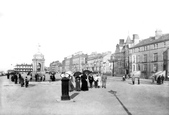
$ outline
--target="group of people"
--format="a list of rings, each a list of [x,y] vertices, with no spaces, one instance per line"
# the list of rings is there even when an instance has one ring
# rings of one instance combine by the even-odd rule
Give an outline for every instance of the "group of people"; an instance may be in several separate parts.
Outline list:
[[[41,73],[41,75],[37,73],[35,75],[35,81],[45,81],[45,75],[42,75]]]
[[[26,76],[24,80],[23,76],[20,75],[22,74],[15,72],[11,73],[7,73],[7,79],[12,79],[10,80],[16,84],[20,83],[19,84],[22,86],[20,87],[25,87],[23,86],[28,87],[29,81],[27,77]],[[29,74],[30,73],[26,74],[29,75]]]
[[[154,77],[155,82],[156,81],[158,85],[163,84],[165,78],[163,74],[158,76],[156,74]]]
[[[91,88],[98,88],[103,87],[101,88],[106,88],[106,86],[107,76],[103,74],[99,73],[91,73],[83,72],[82,74],[76,75],[73,76],[69,75],[69,91],[74,91],[72,90],[81,91],[88,91],[90,87]],[[75,78],[75,82],[74,84],[74,80]],[[75,87],[74,85],[75,83]]]

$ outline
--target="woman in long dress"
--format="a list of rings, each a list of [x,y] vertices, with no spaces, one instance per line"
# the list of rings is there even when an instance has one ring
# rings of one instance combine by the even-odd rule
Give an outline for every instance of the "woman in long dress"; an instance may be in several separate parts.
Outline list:
[[[81,90],[80,85],[80,75],[76,75],[78,76],[75,76],[76,87],[76,91],[80,91]]]
[[[88,91],[88,88],[87,77],[86,73],[83,73],[83,75],[81,77],[82,84],[81,89],[83,91]]]
[[[74,90],[73,80],[73,76],[69,75],[69,90],[70,92]]]

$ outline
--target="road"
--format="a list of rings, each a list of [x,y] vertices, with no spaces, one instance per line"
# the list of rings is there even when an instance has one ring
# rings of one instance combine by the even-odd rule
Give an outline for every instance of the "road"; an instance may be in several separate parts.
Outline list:
[[[101,88],[93,88],[88,91],[79,91],[81,92],[74,91],[69,93],[71,100],[69,101],[60,101],[61,95],[61,83],[59,75],[56,75],[57,81],[53,82],[45,81],[47,82],[30,82],[29,88],[22,87],[21,88],[19,84],[15,84],[9,80],[4,77],[0,77],[0,115],[169,115],[169,83],[165,81],[166,82],[162,85],[151,84],[150,80],[142,80],[140,85],[137,84],[133,85],[131,83],[131,79],[127,79],[126,81],[122,81],[120,77],[108,77],[107,84],[107,89]]]

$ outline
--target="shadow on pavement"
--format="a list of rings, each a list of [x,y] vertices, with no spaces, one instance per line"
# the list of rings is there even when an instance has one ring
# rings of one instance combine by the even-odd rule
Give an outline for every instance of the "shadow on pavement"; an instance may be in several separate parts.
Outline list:
[[[79,93],[74,93],[69,97],[72,99],[76,97]]]
[[[125,110],[128,115],[132,115],[129,111],[121,101],[116,94],[117,92],[118,91],[109,90],[111,91],[107,91],[112,94],[113,94],[122,106],[124,110]]]

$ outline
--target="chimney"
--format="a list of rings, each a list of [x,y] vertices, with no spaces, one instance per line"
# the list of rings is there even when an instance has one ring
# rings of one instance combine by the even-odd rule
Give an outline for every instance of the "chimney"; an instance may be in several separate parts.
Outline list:
[[[124,39],[120,39],[119,41],[119,45],[122,46],[123,46],[124,42]]]
[[[161,37],[162,35],[162,30],[158,29],[155,31],[155,39],[157,39]]]
[[[133,34],[133,41],[135,45],[139,43],[140,39],[139,41],[139,37],[138,34]]]

